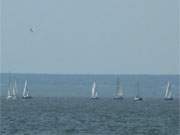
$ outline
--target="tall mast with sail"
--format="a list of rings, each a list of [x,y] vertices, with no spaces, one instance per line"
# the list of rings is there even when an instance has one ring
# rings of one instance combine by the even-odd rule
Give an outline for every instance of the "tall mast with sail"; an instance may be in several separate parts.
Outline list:
[[[12,89],[12,98],[15,99],[16,99],[17,93],[17,86],[16,81],[15,79]]]
[[[123,99],[123,89],[121,83],[120,85],[120,81],[121,80],[117,79],[117,86],[115,95],[114,99]]]
[[[168,80],[167,85],[164,98],[166,100],[173,100],[172,93],[171,85],[169,81]]]
[[[16,99],[17,95],[17,87],[16,80],[13,82],[11,79],[11,73],[10,76],[8,89],[7,95],[8,93],[7,98],[8,99]]]
[[[98,91],[96,89],[96,82],[94,81],[93,83],[91,93],[92,91],[91,95],[91,99],[98,99]]]
[[[12,97],[12,86],[10,81],[9,81],[8,94],[7,92],[8,96],[7,94],[7,99],[11,99]]]
[[[143,99],[140,95],[140,85],[138,81],[137,83],[137,93],[135,97],[134,96],[134,101],[142,101]]]
[[[30,94],[30,92],[27,86],[27,80],[25,80],[24,89],[23,90],[23,94],[22,98],[27,99],[32,98]]]

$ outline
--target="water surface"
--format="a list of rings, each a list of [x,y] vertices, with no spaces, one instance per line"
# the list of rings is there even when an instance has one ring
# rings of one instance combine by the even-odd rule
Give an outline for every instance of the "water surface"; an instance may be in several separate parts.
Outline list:
[[[165,101],[161,99],[148,98],[141,102],[134,102],[130,97],[122,101],[116,100],[109,98],[102,98],[98,100],[91,100],[88,98],[58,98],[52,97],[48,98],[42,97],[37,97],[32,99],[26,100],[21,99],[13,100],[6,100],[5,98],[1,98],[1,134],[4,135],[71,135],[111,135],[174,135],[178,135],[179,131],[179,103],[178,99],[171,101]]]

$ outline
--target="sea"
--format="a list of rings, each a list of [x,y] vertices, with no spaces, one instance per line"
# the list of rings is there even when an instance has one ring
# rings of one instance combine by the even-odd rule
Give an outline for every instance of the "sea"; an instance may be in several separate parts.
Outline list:
[[[0,75],[0,131],[0,135],[180,135],[180,75],[76,75],[54,74],[21,74],[5,73]],[[17,86],[17,100],[7,100],[6,97],[9,84],[14,82],[16,79]],[[124,100],[114,100],[117,84],[117,78],[120,82],[123,89],[124,96]],[[163,99],[165,91],[168,80],[172,85],[171,87],[174,99],[171,101],[167,101]],[[28,88],[33,98],[31,99],[21,99],[25,80],[28,80]],[[99,94],[99,99],[95,100],[90,99],[91,93],[91,88],[94,81],[96,81],[96,88]],[[133,101],[133,97],[137,94],[137,90],[143,99],[143,101]],[[137,89],[137,83],[139,83],[139,87]]]

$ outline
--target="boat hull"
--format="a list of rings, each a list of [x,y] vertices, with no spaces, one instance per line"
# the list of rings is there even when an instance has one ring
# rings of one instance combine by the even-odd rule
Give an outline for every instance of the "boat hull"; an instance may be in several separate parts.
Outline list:
[[[164,100],[168,101],[173,100],[173,98],[164,98]]]
[[[9,99],[16,100],[18,98],[15,96],[9,96],[5,99]]]
[[[98,97],[92,97],[89,99],[94,100],[96,100],[100,98]]]
[[[27,97],[22,97],[22,99],[31,99],[33,97],[29,96]]]
[[[9,96],[5,99],[12,99],[12,96]]]
[[[142,101],[144,99],[141,97],[136,97],[135,96],[134,101]]]

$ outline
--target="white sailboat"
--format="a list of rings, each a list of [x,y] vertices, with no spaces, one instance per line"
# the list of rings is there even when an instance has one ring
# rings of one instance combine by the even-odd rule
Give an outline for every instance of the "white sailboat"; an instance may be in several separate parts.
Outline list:
[[[17,87],[16,80],[13,85],[11,82],[10,82],[8,90],[8,94],[7,99],[16,99],[17,97]]]
[[[7,99],[11,99],[12,97],[12,96],[11,83],[9,83],[8,92]]]
[[[17,86],[16,81],[15,79],[14,84],[12,90],[12,99],[16,99],[17,91]]]
[[[30,92],[27,86],[27,80],[26,80],[24,85],[23,94],[22,98],[24,99],[28,99],[32,98],[32,95],[31,97]]]
[[[98,91],[96,89],[96,83],[95,80],[92,86],[92,90],[91,99],[98,99]]]
[[[120,82],[118,78],[117,82],[117,86],[116,93],[114,99],[123,99],[123,89],[121,84],[120,86]]]
[[[137,93],[135,97],[134,96],[134,101],[142,101],[144,99],[140,96],[140,92],[139,83],[137,83]]]
[[[169,81],[168,81],[165,93],[164,100],[173,100],[172,93],[171,85]]]

